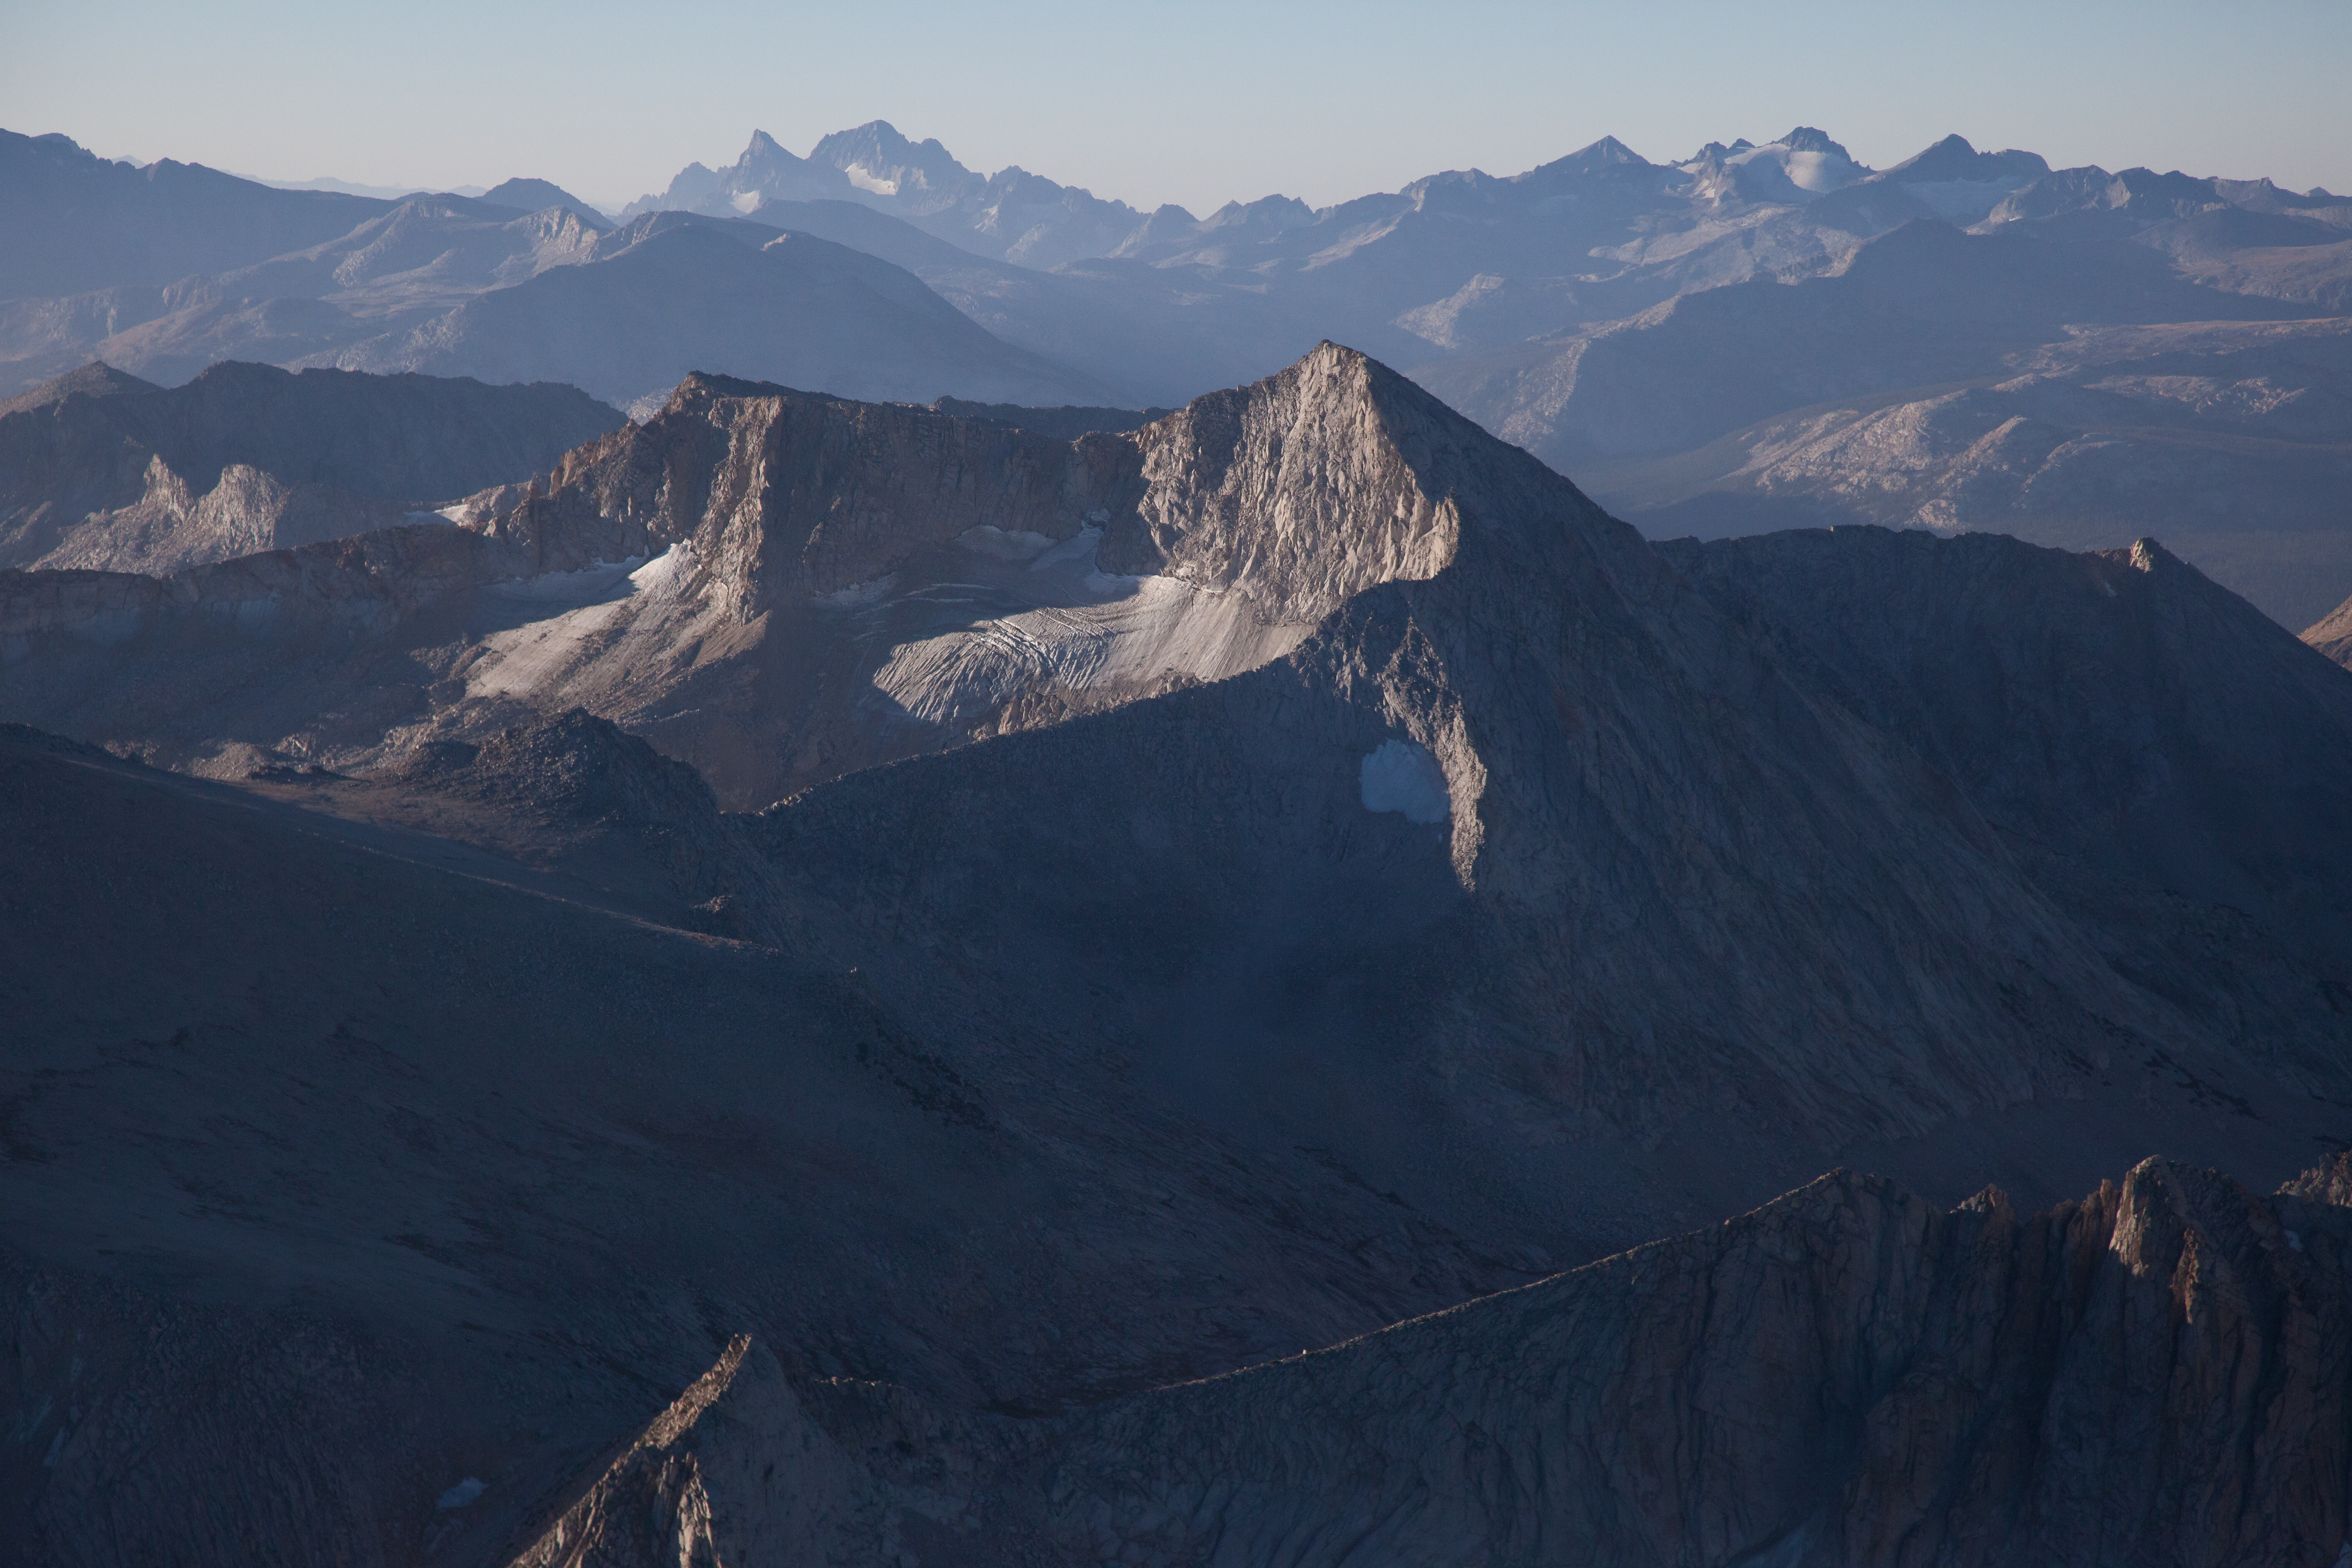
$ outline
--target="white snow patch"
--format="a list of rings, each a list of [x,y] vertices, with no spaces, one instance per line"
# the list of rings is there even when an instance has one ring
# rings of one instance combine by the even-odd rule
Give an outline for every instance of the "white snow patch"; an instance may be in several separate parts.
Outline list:
[[[1810,192],[1823,193],[1840,188],[1855,178],[1860,171],[1851,161],[1828,153],[1813,152],[1790,152],[1782,160],[1784,169],[1793,184]]]
[[[1400,812],[1411,822],[1425,824],[1443,822],[1451,815],[1449,783],[1433,752],[1417,742],[1390,739],[1363,758],[1360,772],[1360,790],[1363,806],[1373,812]]]
[[[761,204],[763,193],[759,191],[751,191],[739,194],[730,198],[730,205],[740,214],[748,216],[754,212]]]
[[[436,1504],[437,1510],[446,1510],[462,1509],[478,1499],[487,1489],[485,1483],[478,1478],[468,1477],[462,1479],[441,1494]]]
[[[879,177],[872,174],[860,164],[851,163],[845,168],[844,173],[854,188],[886,196],[894,196],[898,194],[899,186],[897,181]]]
[[[898,646],[873,677],[873,684],[915,719],[940,724],[970,721],[994,711],[1022,691],[1055,688],[1083,691],[1148,683],[1175,673],[1213,681],[1254,669],[1292,650],[1310,629],[1305,625],[1268,625],[1257,619],[1242,595],[1212,594],[1166,577],[1115,578],[1089,573],[1086,583],[1109,597],[1100,605],[1038,607]]]
[[[1776,142],[1741,152],[1725,159],[1726,165],[1743,165],[1759,162],[1777,163],[1792,184],[1809,194],[1818,195],[1841,188],[1860,176],[1862,170],[1851,161],[1828,153],[1791,150],[1784,144]]]

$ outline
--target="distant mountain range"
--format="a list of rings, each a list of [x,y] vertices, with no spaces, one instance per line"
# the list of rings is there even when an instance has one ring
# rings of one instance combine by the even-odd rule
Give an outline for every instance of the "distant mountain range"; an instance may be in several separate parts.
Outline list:
[[[2050,165],[2029,151],[1981,152],[1954,135],[1884,172],[1868,169],[1822,131],[1803,126],[1764,144],[1711,142],[1680,163],[1652,163],[1612,138],[1517,176],[1453,172],[1318,211],[1284,196],[1228,205],[1202,219],[1174,206],[1146,214],[1012,169],[988,180],[877,121],[824,140],[802,160],[761,134],[727,168],[692,167],[638,205],[761,215],[897,258],[998,334],[1158,401],[1263,371],[1327,335],[1390,358],[1496,432],[1525,445],[1654,533],[1744,531],[1790,520],[1997,530],[2078,547],[2151,529],[2294,627],[2352,593],[2352,547],[2338,503],[2347,426],[2317,411],[2343,395],[2326,330],[2282,342],[2265,328],[2203,332],[2193,374],[2167,368],[2176,336],[2103,332],[2095,348],[2069,346],[2077,329],[2333,318],[2352,309],[2352,199],[2251,182]],[[2002,421],[1956,425],[1945,397],[2012,383],[2039,413],[1991,457],[1971,447]],[[2047,379],[2088,354],[2110,407],[2055,409]],[[1932,427],[1925,447],[1881,439],[1895,426]],[[2295,362],[2274,395],[2265,387],[2281,353]],[[853,206],[946,243],[930,248]]]
[[[433,195],[393,202],[272,189],[193,166],[160,163],[142,171],[93,158],[64,139],[0,136],[0,196],[24,214],[37,241],[0,263],[0,363],[21,389],[95,358],[139,376],[176,383],[221,360],[476,376],[495,381],[566,381],[620,406],[656,407],[690,368],[769,377],[846,395],[926,402],[944,395],[1000,403],[1108,405],[1123,401],[1108,384],[995,338],[892,262],[806,236],[787,247],[771,226],[660,213],[618,226],[547,181],[510,179],[477,199]],[[173,272],[163,254],[211,261]],[[81,289],[59,298],[53,284],[78,278]]]
[[[1379,354],[1654,533],[1743,531],[1789,520],[2000,531],[2078,546],[2151,531],[2293,627],[2352,595],[2352,553],[2336,500],[2346,466],[2339,334],[2316,324],[2352,312],[2352,200],[2252,181],[2050,165],[2032,152],[1980,152],[1956,135],[1878,172],[1813,127],[1654,164],[1612,138],[1517,175],[1454,171],[1318,210],[1279,195],[1197,216],[1173,205],[1149,213],[1013,168],[985,176],[878,121],[825,137],[801,158],[758,132],[730,165],[690,164],[619,227],[544,182],[508,181],[481,200],[425,195],[395,204],[264,188],[192,166],[103,164],[60,138],[0,138],[0,202],[32,217],[36,241],[0,261],[0,391],[32,385],[92,358],[167,383],[221,358],[570,382],[644,415],[692,367],[866,398],[1160,406],[1266,373],[1329,337]],[[802,247],[797,263],[753,262],[785,232],[834,243],[870,262]],[[983,334],[918,297],[916,279]]]

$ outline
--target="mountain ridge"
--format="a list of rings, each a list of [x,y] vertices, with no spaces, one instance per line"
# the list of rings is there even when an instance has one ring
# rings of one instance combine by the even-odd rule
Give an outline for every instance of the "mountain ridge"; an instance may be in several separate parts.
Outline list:
[[[1130,429],[1074,437],[709,374],[477,513],[153,577],[0,572],[0,716],[47,727],[0,731],[0,910],[35,1049],[0,1065],[4,1268],[24,1353],[1,1369],[35,1438],[0,1456],[50,1557],[227,1561],[257,1533],[356,1542],[383,1560],[511,1561],[527,1552],[905,1548],[919,1559],[1282,1560],[1375,1540],[1414,1560],[1576,1539],[1814,1559],[1892,1540],[2072,1559],[2086,1536],[2318,1556],[2341,1544],[2341,1454],[2293,1435],[2352,1389],[2333,1327],[2352,1301],[2336,1172],[2258,1201],[2342,1131],[2347,945],[2338,910],[2352,679],[2152,543],[2108,556],[1871,531],[1662,548],[1386,365],[1327,343],[1282,373]],[[1699,1477],[1635,1506],[1579,1478],[1620,1472],[1641,1451],[1701,1444]],[[694,754],[677,721],[744,696],[786,728]],[[2050,1420],[2088,1436],[1987,1479],[1983,1462]],[[2066,1205],[2156,1146],[2177,1157]],[[2276,833],[2226,831],[2258,799]]]

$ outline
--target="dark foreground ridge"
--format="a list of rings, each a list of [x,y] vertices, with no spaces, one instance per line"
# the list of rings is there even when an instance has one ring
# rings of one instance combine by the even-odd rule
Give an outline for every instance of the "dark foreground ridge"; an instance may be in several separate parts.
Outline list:
[[[1050,1424],[952,1418],[887,1385],[842,1380],[795,1389],[763,1344],[741,1336],[515,1560],[519,1565],[907,1561],[974,1563],[1215,1563],[1239,1568],[1454,1561],[1695,1563],[2333,1563],[2347,1532],[2347,1420],[2352,1410],[2352,1213],[2332,1202],[2352,1174],[2342,1156],[2268,1200],[2216,1173],[2151,1160],[2084,1200],[2025,1216],[1995,1188],[1945,1214],[1888,1183],[1840,1171],[1738,1219],[1336,1346],[1224,1377],[1133,1395]]]

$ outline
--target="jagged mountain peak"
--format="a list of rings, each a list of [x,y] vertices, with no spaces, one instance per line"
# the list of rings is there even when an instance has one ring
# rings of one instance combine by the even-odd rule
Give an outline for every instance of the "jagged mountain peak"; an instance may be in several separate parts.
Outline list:
[[[887,121],[876,120],[845,131],[829,133],[814,146],[808,162],[839,170],[860,190],[914,202],[924,197],[950,197],[982,177],[958,162],[936,138],[912,142]]]
[[[813,172],[811,161],[795,154],[777,142],[767,132],[755,130],[736,162],[722,173],[733,174],[739,184],[798,176],[804,177]]]
[[[1375,583],[1434,575],[1453,559],[1460,520],[1446,497],[1421,479],[1421,468],[1442,469],[1451,448],[1509,450],[1412,383],[1360,352],[1327,341],[1286,370],[1247,386],[1202,396],[1139,436],[1144,490],[1131,508],[1113,511],[1100,556],[1108,570],[1156,573],[1250,597],[1268,619],[1302,624],[1317,620]]]
[[[1779,139],[1778,142],[1792,151],[1828,153],[1852,162],[1851,155],[1845,148],[1819,129],[1799,125]]]

